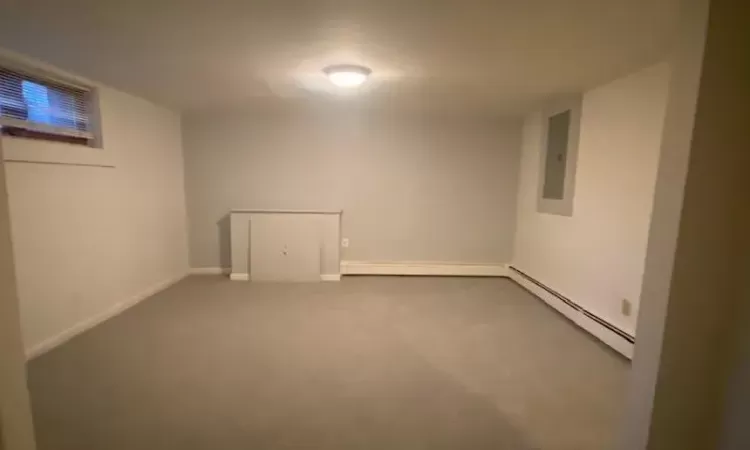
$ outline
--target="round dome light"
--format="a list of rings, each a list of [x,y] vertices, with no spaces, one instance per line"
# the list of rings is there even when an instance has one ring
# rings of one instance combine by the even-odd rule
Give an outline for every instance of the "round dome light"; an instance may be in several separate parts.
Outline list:
[[[371,73],[370,69],[362,66],[352,65],[337,65],[325,68],[323,71],[326,75],[332,84],[338,87],[345,88],[353,88],[362,85],[368,78]]]

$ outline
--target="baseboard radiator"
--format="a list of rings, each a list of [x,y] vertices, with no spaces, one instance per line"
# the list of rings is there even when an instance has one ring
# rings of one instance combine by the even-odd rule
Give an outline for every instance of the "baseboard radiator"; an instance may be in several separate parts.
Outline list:
[[[635,337],[611,323],[591,312],[579,304],[524,272],[511,265],[509,269],[510,277],[521,286],[550,305],[578,325],[614,349],[627,357],[631,359],[635,342]]]

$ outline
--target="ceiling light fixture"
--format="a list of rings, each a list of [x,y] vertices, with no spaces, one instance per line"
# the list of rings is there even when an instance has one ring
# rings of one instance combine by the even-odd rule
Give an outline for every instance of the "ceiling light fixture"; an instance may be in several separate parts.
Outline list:
[[[327,67],[323,71],[331,83],[338,87],[345,88],[354,88],[362,85],[368,78],[372,71],[367,67],[355,65],[336,65]]]

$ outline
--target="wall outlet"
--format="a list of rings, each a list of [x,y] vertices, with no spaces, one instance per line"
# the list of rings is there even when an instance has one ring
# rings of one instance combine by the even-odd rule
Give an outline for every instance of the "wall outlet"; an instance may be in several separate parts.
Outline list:
[[[621,311],[624,316],[631,316],[632,312],[632,304],[630,300],[626,299],[622,299],[621,306]]]
[[[342,238],[341,245],[344,248],[348,248],[349,246],[349,239],[347,238]]]

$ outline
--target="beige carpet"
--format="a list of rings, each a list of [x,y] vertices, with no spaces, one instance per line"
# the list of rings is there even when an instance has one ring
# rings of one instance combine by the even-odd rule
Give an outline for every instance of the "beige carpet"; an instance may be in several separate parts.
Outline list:
[[[628,363],[507,279],[355,277],[336,283],[302,284],[252,284],[205,276],[189,278],[30,363],[29,372],[39,450],[184,450],[371,449],[376,450],[488,449],[601,450],[609,448],[616,437]]]

